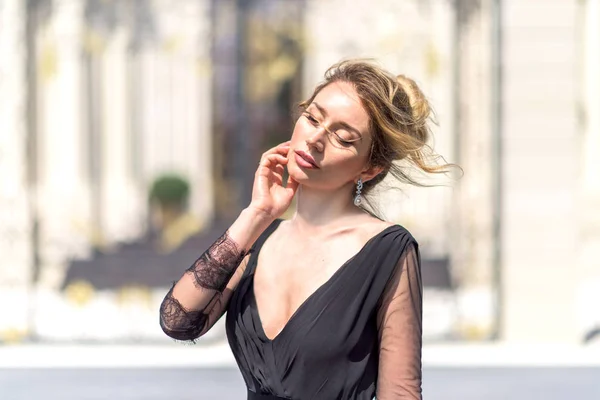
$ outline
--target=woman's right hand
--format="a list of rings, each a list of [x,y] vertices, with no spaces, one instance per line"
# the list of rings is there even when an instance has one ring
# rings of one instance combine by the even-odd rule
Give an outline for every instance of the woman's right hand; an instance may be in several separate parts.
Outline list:
[[[289,176],[285,188],[283,185],[284,166],[287,165],[288,160],[287,156],[290,149],[289,143],[291,142],[287,141],[269,150],[262,155],[260,163],[255,175],[251,203],[249,208],[265,214],[269,218],[275,219],[282,215],[290,205],[298,187],[298,183]]]

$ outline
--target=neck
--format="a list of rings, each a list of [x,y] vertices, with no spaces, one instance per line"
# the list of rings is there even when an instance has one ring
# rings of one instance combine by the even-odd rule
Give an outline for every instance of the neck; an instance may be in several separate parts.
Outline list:
[[[298,229],[305,231],[319,229],[325,227],[330,227],[342,222],[345,218],[354,216],[364,212],[353,204],[353,200],[349,193],[352,190],[349,184],[338,189],[332,190],[320,190],[308,188],[305,186],[300,186],[297,195],[297,208],[291,223]]]

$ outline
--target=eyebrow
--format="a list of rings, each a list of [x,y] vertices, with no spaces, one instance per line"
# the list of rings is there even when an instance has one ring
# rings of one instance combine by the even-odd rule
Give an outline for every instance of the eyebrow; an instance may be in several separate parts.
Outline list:
[[[359,135],[359,136],[362,140],[363,134],[357,129],[345,122],[341,121],[337,123],[337,124],[345,128],[350,131],[352,131]],[[328,114],[325,108],[320,105],[316,102],[312,102],[311,105],[314,105],[323,116],[327,118]]]

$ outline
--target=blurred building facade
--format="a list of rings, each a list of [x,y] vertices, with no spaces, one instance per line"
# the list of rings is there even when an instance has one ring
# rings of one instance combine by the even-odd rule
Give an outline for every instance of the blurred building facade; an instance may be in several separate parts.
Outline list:
[[[208,218],[213,209],[211,118],[210,1],[178,1],[176,8],[171,1],[108,1],[59,0],[55,1],[11,1],[0,4],[2,23],[0,54],[3,64],[1,97],[8,102],[0,119],[4,139],[2,151],[14,156],[3,159],[2,224],[5,230],[2,241],[1,292],[8,306],[0,330],[20,332],[31,328],[32,307],[44,302],[45,294],[59,289],[69,259],[90,256],[94,248],[106,247],[141,236],[148,227],[147,188],[155,176],[166,171],[179,173],[186,177],[194,188],[190,201],[192,210],[201,219]],[[38,288],[38,298],[22,298],[33,284]]]
[[[42,0],[30,2],[0,2],[0,279],[0,332],[35,332],[42,337],[125,337],[161,337],[154,317],[165,288],[143,292],[95,293],[95,301],[83,286],[68,299],[55,295],[70,259],[90,257],[97,246],[109,247],[141,237],[148,228],[147,187],[155,176],[165,171],[180,173],[191,181],[191,211],[206,224],[217,215],[234,214],[249,196],[249,182],[261,150],[287,137],[292,105],[308,95],[329,65],[346,57],[373,57],[388,69],[413,77],[432,101],[438,123],[434,130],[436,151],[464,169],[465,175],[454,184],[424,189],[387,190],[380,194],[385,217],[411,229],[429,257],[449,260],[452,274],[452,291],[426,290],[425,323],[433,337],[456,336],[469,339],[546,340],[576,342],[600,320],[593,304],[600,302],[600,71],[600,0],[535,2],[511,0],[293,0],[148,0],[126,1]],[[40,322],[41,306],[89,319],[87,330],[63,329],[61,334],[53,333],[51,319]],[[101,329],[133,320],[136,326],[118,333]]]

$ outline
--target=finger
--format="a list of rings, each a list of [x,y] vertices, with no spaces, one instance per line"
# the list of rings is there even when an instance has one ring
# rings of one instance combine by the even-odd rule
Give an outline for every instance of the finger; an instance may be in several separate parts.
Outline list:
[[[298,188],[299,184],[298,182],[294,180],[290,175],[287,180],[286,189],[290,189],[294,194]]]
[[[277,164],[271,169],[271,173],[276,177],[279,184],[283,184],[283,177],[285,169],[282,164]]]
[[[255,173],[256,176],[265,175],[265,176],[273,172],[277,165],[285,165],[288,161],[286,157],[276,154],[272,154],[272,155],[262,158],[257,169]]]
[[[283,184],[283,181],[282,176],[270,170],[266,175],[270,181],[280,186],[284,185]]]
[[[270,149],[263,153],[262,157],[264,157],[268,155],[277,153],[280,154],[285,154],[289,151],[290,141],[286,141]]]
[[[289,155],[290,148],[288,147],[283,147],[281,148],[276,148],[271,150],[267,152],[262,155],[263,158],[274,154],[282,155],[287,157],[288,153]]]
[[[261,161],[261,165],[267,167],[271,168],[276,166],[279,165],[284,165],[288,163],[288,159],[284,156],[279,154],[270,154],[269,156],[263,157]]]

